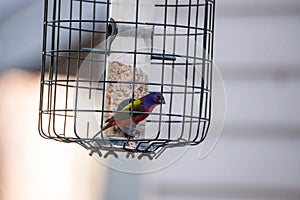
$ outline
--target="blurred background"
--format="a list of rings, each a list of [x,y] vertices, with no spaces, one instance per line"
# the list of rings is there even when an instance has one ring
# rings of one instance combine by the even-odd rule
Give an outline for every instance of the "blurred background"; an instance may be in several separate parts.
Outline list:
[[[145,200],[156,199],[273,199],[300,199],[300,116],[300,2],[296,0],[257,0],[247,1],[229,0],[216,2],[215,42],[215,61],[223,77],[227,98],[227,114],[224,128],[218,144],[209,156],[202,161],[197,158],[199,147],[192,148],[180,159],[169,167],[152,173],[137,175],[118,172],[105,167],[89,156],[87,151],[78,145],[60,143],[43,139],[38,135],[38,116],[39,87],[42,44],[43,0],[0,0],[0,196],[0,200],[21,199],[73,199],[87,199],[91,200],[112,199],[141,199]]]

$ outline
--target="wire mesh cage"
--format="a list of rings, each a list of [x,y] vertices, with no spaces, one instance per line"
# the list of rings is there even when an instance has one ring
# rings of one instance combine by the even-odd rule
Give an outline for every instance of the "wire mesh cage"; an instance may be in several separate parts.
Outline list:
[[[215,0],[45,0],[44,13],[43,52],[42,61],[40,103],[39,114],[39,132],[42,137],[68,143],[74,142],[79,144],[90,151],[90,155],[96,154],[105,158],[109,156],[118,157],[121,152],[125,153],[127,157],[133,157],[136,153],[138,158],[146,157],[150,159],[159,157],[166,149],[200,144],[206,138],[210,124],[211,113],[212,67],[215,4]]]

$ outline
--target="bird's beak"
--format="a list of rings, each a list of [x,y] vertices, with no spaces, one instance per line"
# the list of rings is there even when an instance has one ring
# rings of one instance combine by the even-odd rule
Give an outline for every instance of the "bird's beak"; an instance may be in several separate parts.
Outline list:
[[[167,104],[166,103],[164,99],[160,99],[160,102],[159,103],[163,104]]]

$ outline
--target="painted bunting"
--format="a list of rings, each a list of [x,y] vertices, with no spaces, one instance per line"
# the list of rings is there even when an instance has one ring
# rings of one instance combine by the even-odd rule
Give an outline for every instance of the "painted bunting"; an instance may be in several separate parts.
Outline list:
[[[117,125],[123,129],[128,131],[125,132],[129,135],[133,135],[129,133],[128,127],[132,126],[134,128],[138,123],[142,121],[148,117],[150,112],[158,105],[163,104],[165,104],[165,100],[163,96],[162,96],[160,92],[150,92],[150,93],[140,98],[133,101],[129,101],[129,103],[124,105],[120,104],[119,108],[121,111],[127,111],[125,112],[120,112],[116,113],[111,117],[105,121],[106,125],[102,128],[101,132],[113,126]],[[140,112],[146,112],[144,113],[130,113],[132,109],[132,104],[133,106],[133,111]],[[120,106],[123,107],[124,108],[120,108]]]

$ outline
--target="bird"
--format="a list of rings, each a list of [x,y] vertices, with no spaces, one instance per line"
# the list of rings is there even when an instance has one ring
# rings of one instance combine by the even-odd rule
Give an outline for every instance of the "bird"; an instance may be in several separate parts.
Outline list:
[[[150,93],[140,98],[133,100],[126,100],[121,103],[118,107],[118,111],[119,110],[123,112],[118,112],[116,113],[111,117],[105,121],[106,125],[95,135],[97,135],[107,129],[116,125],[123,128],[120,128],[124,130],[125,130],[126,134],[130,136],[132,136],[131,129],[135,127],[138,123],[146,119],[156,106],[162,104],[166,104],[165,100],[163,96],[160,92],[150,92]],[[132,108],[133,105],[133,110]],[[133,113],[136,112],[138,113]]]

